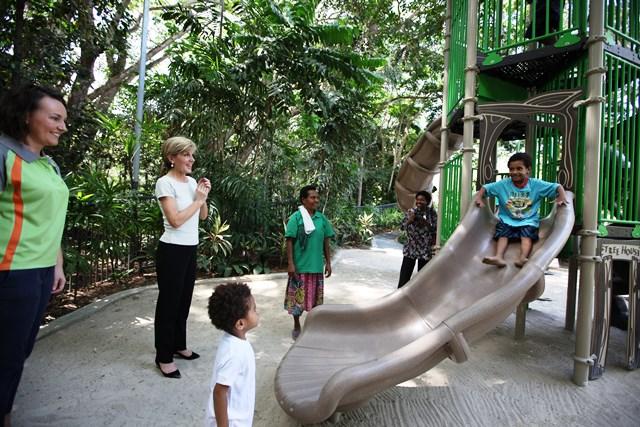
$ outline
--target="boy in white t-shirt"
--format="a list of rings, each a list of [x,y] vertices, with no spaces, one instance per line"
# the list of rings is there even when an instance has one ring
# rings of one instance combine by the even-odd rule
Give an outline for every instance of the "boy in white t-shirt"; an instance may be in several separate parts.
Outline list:
[[[258,325],[259,317],[256,310],[256,303],[249,287],[243,283],[228,283],[217,286],[209,300],[208,311],[213,326],[225,332],[219,343],[214,364],[208,400],[206,426],[241,427],[250,427],[252,423],[255,403],[255,356],[251,345],[246,339],[246,333]]]

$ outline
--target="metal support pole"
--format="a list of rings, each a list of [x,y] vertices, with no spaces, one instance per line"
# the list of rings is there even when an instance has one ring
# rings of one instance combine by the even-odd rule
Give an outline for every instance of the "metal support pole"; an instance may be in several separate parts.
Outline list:
[[[576,305],[576,295],[579,263],[578,261],[577,252],[574,252],[569,261],[568,283],[565,316],[565,329],[569,331],[574,331]]]
[[[515,340],[524,340],[525,336],[526,320],[526,315],[528,308],[528,303],[522,303],[518,304],[516,311],[515,336]]]
[[[438,165],[440,176],[440,189],[438,193],[438,206],[440,210],[444,204],[443,170],[447,159],[449,133],[448,124],[448,95],[449,73],[449,60],[451,45],[451,28],[452,0],[447,0],[444,24],[445,32],[444,61],[443,90],[442,106],[441,129],[440,152],[440,161]],[[442,223],[445,216],[441,212],[438,216],[437,226],[436,243],[435,248],[437,252],[441,246]]]
[[[478,0],[468,0],[467,29],[466,63],[465,74],[465,96],[463,100],[464,104],[463,145],[463,160],[461,182],[460,217],[464,216],[471,202],[472,174],[472,159],[474,151],[473,147],[474,139],[474,120],[478,119],[475,115],[476,95],[476,75],[478,72],[477,63],[477,30]]]
[[[140,143],[142,128],[144,109],[144,99],[145,81],[147,54],[147,47],[149,16],[149,0],[144,0],[143,9],[143,18],[141,38],[141,48],[139,66],[139,79],[137,95],[137,99],[136,120],[134,130],[136,143],[134,149],[132,163],[132,188],[134,191],[138,189],[139,183],[140,157]]]
[[[597,244],[597,234],[593,231],[598,229],[598,209],[599,191],[601,120],[602,102],[587,103],[586,111],[585,152],[585,170],[591,171],[585,175],[584,184],[585,191],[584,196],[583,223],[584,229],[588,231],[581,239],[581,268],[579,285],[578,306],[574,363],[573,382],[580,386],[584,386],[588,383],[589,367],[591,360],[591,340],[594,305],[595,275],[595,264]],[[604,67],[604,0],[591,0],[589,17],[588,82],[588,99],[602,99],[602,83],[603,75],[606,71]]]

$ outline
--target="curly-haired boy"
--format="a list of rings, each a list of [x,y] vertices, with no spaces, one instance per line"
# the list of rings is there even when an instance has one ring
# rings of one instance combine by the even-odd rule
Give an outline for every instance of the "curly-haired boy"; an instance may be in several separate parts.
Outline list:
[[[259,319],[254,298],[249,287],[243,283],[228,283],[217,286],[209,300],[208,312],[213,325],[224,332],[218,346],[211,382],[207,408],[207,426],[252,426],[255,402],[255,356],[251,345],[246,339],[246,333],[258,325]]]
[[[520,258],[514,264],[518,267],[523,267],[527,261],[534,242],[538,240],[539,220],[539,208],[543,198],[557,195],[556,204],[561,205],[568,204],[566,194],[561,184],[548,182],[530,177],[532,169],[532,160],[529,154],[521,152],[512,155],[508,160],[509,178],[492,183],[485,184],[476,194],[475,203],[478,207],[484,207],[484,196],[495,197],[499,205],[498,215],[499,219],[494,236],[497,242],[495,256],[483,258],[482,263],[494,265],[501,268],[506,266],[504,254],[510,241],[520,240],[521,246]]]

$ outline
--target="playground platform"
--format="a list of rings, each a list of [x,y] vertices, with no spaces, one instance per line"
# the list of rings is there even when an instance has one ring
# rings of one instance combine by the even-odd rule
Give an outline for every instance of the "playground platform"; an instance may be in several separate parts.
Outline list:
[[[636,426],[640,417],[640,371],[623,370],[624,334],[616,328],[612,330],[608,365],[604,377],[579,388],[570,381],[573,367],[574,336],[563,328],[567,280],[567,271],[554,262],[546,274],[547,287],[540,300],[531,303],[527,316],[526,337],[522,342],[514,340],[515,314],[472,346],[469,360],[461,365],[447,360],[422,375],[379,394],[362,408],[343,414],[335,424],[327,422],[322,426],[408,426]],[[194,362],[176,360],[183,377],[179,380],[164,379],[153,364],[153,318],[157,293],[155,287],[141,288],[86,307],[69,316],[62,317],[43,329],[33,354],[27,363],[15,405],[14,426],[202,426],[215,347],[220,334],[210,323],[206,311],[207,299],[218,280],[201,282],[195,289],[189,324],[189,344],[203,356]],[[292,342],[290,336],[292,321],[282,308],[286,276],[280,274],[250,278],[261,318],[260,326],[248,334],[257,358],[255,427],[282,427],[299,425],[282,411],[274,396],[273,384],[276,367]],[[325,303],[350,303],[378,298],[394,291],[402,258],[401,246],[382,235],[376,238],[371,250],[339,250],[333,262],[334,275],[325,282]]]

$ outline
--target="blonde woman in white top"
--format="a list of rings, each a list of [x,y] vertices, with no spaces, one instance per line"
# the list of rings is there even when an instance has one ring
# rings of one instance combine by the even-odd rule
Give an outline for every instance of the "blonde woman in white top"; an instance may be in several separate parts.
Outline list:
[[[155,195],[159,202],[164,220],[164,232],[160,239],[156,255],[156,268],[159,291],[155,316],[155,329],[156,365],[167,378],[181,378],[180,373],[173,360],[174,356],[189,360],[197,359],[199,355],[188,348],[186,344],[186,327],[196,275],[196,251],[198,243],[198,221],[208,216],[207,199],[212,183],[206,178],[200,178],[197,182],[190,176],[194,162],[195,144],[186,137],[171,137],[162,144],[163,170],[167,172],[156,183]]]

